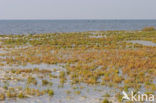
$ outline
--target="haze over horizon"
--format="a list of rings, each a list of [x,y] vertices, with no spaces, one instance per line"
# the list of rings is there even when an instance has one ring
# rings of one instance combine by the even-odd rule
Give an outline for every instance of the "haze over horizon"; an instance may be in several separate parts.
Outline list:
[[[110,0],[64,0],[66,1],[58,0],[11,0],[13,1],[7,0],[0,0],[0,18],[1,20],[6,19],[47,19],[51,20],[60,19],[156,19],[156,8],[155,3],[156,5],[156,0],[116,0],[118,1]]]

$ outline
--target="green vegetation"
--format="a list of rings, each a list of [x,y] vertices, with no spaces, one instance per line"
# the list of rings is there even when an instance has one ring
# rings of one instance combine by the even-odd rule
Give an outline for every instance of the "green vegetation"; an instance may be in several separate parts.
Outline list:
[[[52,82],[50,82],[47,80],[42,80],[42,85],[44,86],[48,85],[52,86]]]
[[[49,96],[53,96],[54,95],[54,91],[52,90],[47,90]]]
[[[32,84],[37,85],[37,80],[33,77],[29,76],[27,79],[27,84]]]
[[[18,98],[24,98],[25,97],[23,93],[19,93],[18,96]]]
[[[153,28],[152,26],[150,27],[146,27],[141,30],[145,31],[152,31],[156,30],[154,26]]]
[[[107,99],[105,99],[101,102],[104,103],[112,103]]]
[[[1,93],[3,94],[0,94],[0,100],[4,100],[5,98],[5,94]]]

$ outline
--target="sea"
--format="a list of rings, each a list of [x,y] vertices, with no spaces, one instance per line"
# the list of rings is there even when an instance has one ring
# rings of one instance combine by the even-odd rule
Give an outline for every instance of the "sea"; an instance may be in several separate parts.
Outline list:
[[[0,20],[0,34],[4,34],[2,35],[9,34],[13,35],[18,34],[30,34],[47,33],[65,32],[76,32],[93,31],[98,31],[115,30],[140,30],[144,27],[148,26],[152,26],[156,27],[156,20]]]

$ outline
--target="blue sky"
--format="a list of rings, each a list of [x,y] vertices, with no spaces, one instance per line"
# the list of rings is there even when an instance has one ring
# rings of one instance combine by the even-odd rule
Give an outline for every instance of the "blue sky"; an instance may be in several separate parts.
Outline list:
[[[0,19],[156,19],[156,0],[0,0]]]

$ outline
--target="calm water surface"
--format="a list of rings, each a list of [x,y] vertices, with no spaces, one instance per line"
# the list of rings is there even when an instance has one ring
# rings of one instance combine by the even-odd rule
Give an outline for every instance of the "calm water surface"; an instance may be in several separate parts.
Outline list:
[[[110,30],[138,30],[146,26],[155,26],[156,28],[156,20],[0,20],[0,34],[26,34],[43,33],[60,32],[74,32],[91,31]]]

